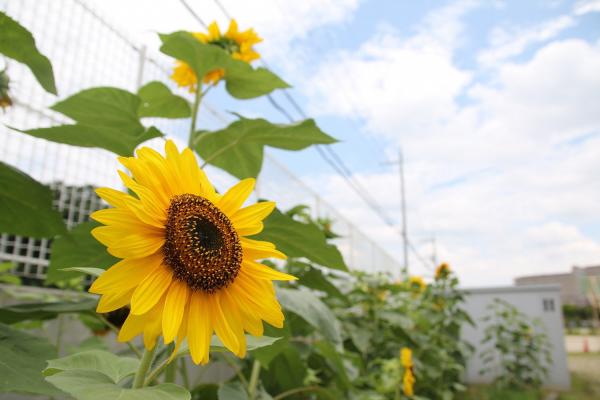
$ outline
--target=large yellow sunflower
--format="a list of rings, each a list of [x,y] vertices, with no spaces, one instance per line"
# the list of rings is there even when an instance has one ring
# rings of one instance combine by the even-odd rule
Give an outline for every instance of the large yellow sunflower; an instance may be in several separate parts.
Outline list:
[[[131,172],[132,177],[119,170],[123,183],[136,196],[108,188],[97,189],[97,194],[114,207],[94,212],[92,218],[105,225],[92,230],[93,236],[107,247],[108,253],[122,259],[99,277],[90,288],[90,292],[102,295],[96,311],[102,314],[130,304],[130,313],[118,336],[120,341],[128,341],[142,333],[145,347],[150,350],[155,346],[158,336],[163,334],[165,344],[175,341],[178,347],[186,337],[194,363],[206,363],[209,358],[209,346],[214,331],[226,347],[241,358],[246,352],[245,332],[258,336],[263,334],[263,320],[276,327],[282,327],[284,318],[271,280],[293,280],[293,276],[273,270],[255,260],[269,257],[286,258],[272,243],[246,238],[263,230],[262,220],[271,213],[275,206],[274,202],[264,202],[242,207],[254,188],[254,179],[242,180],[222,195],[216,193],[188,147],[180,153],[172,141],[167,141],[165,147],[166,157],[147,147],[139,149],[136,157],[120,157],[119,161]]]
[[[222,35],[216,22],[212,22],[208,28],[208,34],[197,32],[192,34],[202,43],[219,46],[231,55],[235,59],[249,63],[261,57],[253,48],[254,45],[263,41],[252,28],[242,32],[238,30],[238,26],[236,21],[232,18],[228,30]],[[197,79],[196,75],[189,65],[182,61],[178,61],[171,77],[180,87],[188,87],[191,93],[196,90]],[[225,71],[220,68],[208,72],[202,79],[205,84],[215,84],[224,76]]]

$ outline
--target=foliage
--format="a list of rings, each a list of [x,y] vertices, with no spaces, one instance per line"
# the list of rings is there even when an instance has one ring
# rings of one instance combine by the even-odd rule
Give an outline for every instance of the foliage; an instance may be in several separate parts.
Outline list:
[[[201,370],[207,377],[219,375],[227,378],[196,385],[189,378],[186,344],[159,344],[155,354],[146,352],[141,358],[142,346],[134,340],[114,354],[112,338],[98,339],[110,328],[116,335],[129,311],[128,305],[109,314],[95,314],[97,299],[81,293],[68,293],[68,299],[45,299],[0,308],[0,391],[46,394],[50,396],[68,394],[77,399],[251,399],[450,399],[465,388],[459,383],[470,348],[460,340],[460,328],[471,321],[462,308],[463,296],[457,287],[458,281],[449,269],[427,286],[407,277],[395,282],[389,275],[350,271],[334,242],[339,235],[333,231],[331,218],[312,218],[308,207],[299,205],[285,212],[276,209],[265,221],[265,229],[253,239],[269,241],[290,258],[273,266],[299,277],[299,281],[277,285],[277,294],[286,316],[283,328],[265,327],[264,337],[246,336],[248,354],[245,359],[235,359],[215,336],[210,343],[212,362]],[[298,152],[314,145],[330,145],[337,141],[322,131],[311,118],[288,125],[241,117],[227,127],[211,132],[196,128],[199,104],[215,83],[203,88],[199,83],[192,102],[173,93],[166,84],[153,80],[134,93],[115,87],[88,88],[56,103],[51,109],[73,120],[71,124],[25,130],[25,134],[74,146],[101,148],[123,156],[132,155],[137,146],[150,139],[164,136],[156,128],[145,126],[146,118],[190,118],[190,146],[201,159],[238,178],[259,176],[266,146]],[[89,235],[96,224],[88,221],[67,231],[58,213],[52,209],[50,192],[46,187],[8,165],[0,164],[0,204],[5,211],[0,219],[0,231],[53,239],[47,284],[84,290],[83,275],[95,278],[117,261]],[[199,77],[221,68],[226,91],[237,99],[255,98],[289,86],[281,78],[263,67],[256,68],[231,56],[218,46],[202,43],[186,31],[160,35],[162,52],[188,64]],[[36,327],[44,333],[49,320],[62,320],[65,314],[76,314],[91,333],[78,344],[71,344],[72,355],[59,354],[47,341],[24,331]],[[22,27],[12,20],[0,26],[24,37],[24,62],[38,60],[30,66],[44,87],[48,86],[48,70],[40,71],[41,60],[30,34],[23,34]],[[400,354],[403,347],[411,350],[410,362]],[[1,35],[0,52],[8,46]],[[11,265],[2,267],[2,274],[11,269]]]
[[[482,342],[485,347],[480,356],[484,364],[480,374],[491,374],[496,376],[496,387],[517,389],[540,388],[548,371],[548,367],[552,361],[550,343],[546,334],[542,329],[541,320],[531,320],[514,306],[500,299],[495,299],[488,307],[489,313],[483,318],[483,322],[487,324]]]

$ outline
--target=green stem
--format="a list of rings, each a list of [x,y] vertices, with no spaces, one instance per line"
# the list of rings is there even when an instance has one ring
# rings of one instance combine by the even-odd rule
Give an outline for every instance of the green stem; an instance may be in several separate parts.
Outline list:
[[[62,341],[62,337],[64,328],[64,316],[65,315],[61,314],[58,316],[57,327],[56,348],[56,353],[60,358],[60,353]]]
[[[192,112],[190,128],[189,137],[191,138],[195,130],[196,122],[200,104],[203,96],[202,91],[202,86],[200,82],[198,82],[193,105]]]
[[[149,374],[144,385],[146,386],[160,376],[160,375],[167,366],[169,361],[168,358],[165,360]]]
[[[145,350],[141,360],[140,359],[140,364],[135,376],[132,387],[135,389],[144,387],[145,383],[145,378],[148,371],[151,366],[154,355],[156,349],[156,345],[153,349],[149,350]]]
[[[307,387],[303,387],[291,389],[287,391],[281,393],[274,397],[273,396],[273,400],[280,400],[287,397],[292,396],[292,395],[304,392],[317,391],[321,390],[322,389],[318,386],[311,386]]]
[[[174,364],[173,362],[168,365],[167,365],[165,373],[165,383],[173,383],[175,382],[176,374],[176,361]]]
[[[192,136],[195,131],[198,113],[201,102],[204,97],[214,85],[209,85],[206,90],[202,91],[202,86],[200,82],[198,82],[197,89],[195,95],[194,104],[193,104],[191,120],[189,137],[192,138]]]
[[[180,371],[182,376],[183,382],[185,387],[189,389],[190,385],[188,375],[186,360],[185,358],[181,358],[180,363]]]
[[[260,362],[258,360],[254,360],[252,367],[252,369],[250,379],[248,386],[248,390],[249,400],[254,400],[256,395],[256,390],[259,376],[260,372],[261,366]]]

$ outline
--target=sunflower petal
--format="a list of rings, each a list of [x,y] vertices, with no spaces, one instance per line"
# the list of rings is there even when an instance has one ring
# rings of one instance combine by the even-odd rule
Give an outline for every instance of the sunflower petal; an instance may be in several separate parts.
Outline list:
[[[147,313],[151,308],[155,306],[163,294],[168,288],[172,280],[172,273],[170,269],[164,265],[161,265],[151,274],[145,278],[135,290],[131,299],[131,314],[138,315]]]
[[[225,315],[220,302],[219,293],[217,292],[216,294],[210,295],[208,297],[209,306],[216,334],[224,345],[228,349],[236,355],[240,353],[240,342],[238,332],[236,332],[235,326],[232,326],[232,321]]]
[[[178,280],[173,280],[167,294],[165,302],[165,309],[163,313],[162,326],[163,335],[165,344],[173,341],[179,330],[184,314],[186,304],[188,299],[189,291],[186,283]]]
[[[231,219],[232,222],[236,228],[242,228],[249,225],[253,225],[261,221],[269,215],[273,211],[275,207],[275,203],[268,201],[257,203],[252,205],[241,209],[234,213]]]
[[[206,364],[209,359],[209,350],[213,327],[211,322],[210,313],[207,295],[201,292],[194,292],[191,296],[189,308],[188,337],[188,342],[193,362],[197,364]]]
[[[218,205],[221,210],[227,215],[232,215],[237,212],[253,191],[256,182],[254,178],[248,178],[239,182],[228,190],[221,199]]]
[[[105,293],[110,291],[119,292],[137,286],[141,281],[158,268],[161,262],[162,258],[159,254],[154,254],[150,256],[136,259],[124,259],[115,264],[103,273],[94,281],[89,290],[92,293]]]
[[[243,260],[241,271],[257,279],[272,280],[280,280],[285,281],[296,280],[297,278],[293,276],[276,270],[268,267],[262,264],[253,261],[247,260]]]

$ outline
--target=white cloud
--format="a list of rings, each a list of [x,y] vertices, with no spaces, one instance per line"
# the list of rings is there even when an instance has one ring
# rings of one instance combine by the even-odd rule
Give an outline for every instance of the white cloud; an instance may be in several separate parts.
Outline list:
[[[600,167],[600,115],[597,111],[600,95],[600,46],[577,39],[551,41],[542,47],[527,61],[518,63],[505,61],[532,43],[550,39],[571,23],[569,19],[559,19],[541,29],[514,49],[495,53],[496,66],[488,82],[472,82],[475,72],[462,69],[453,61],[453,52],[460,44],[460,13],[452,21],[446,35],[421,30],[415,36],[404,38],[392,32],[379,33],[361,46],[357,52],[337,54],[321,66],[317,75],[323,79],[313,83],[309,93],[313,112],[349,117],[357,111],[339,91],[331,77],[344,73],[352,85],[354,98],[363,99],[358,110],[369,131],[403,145],[407,158],[406,168],[409,206],[409,231],[415,239],[437,234],[440,257],[452,263],[467,286],[509,284],[514,276],[568,269],[573,264],[591,264],[600,261],[600,240],[582,232],[581,225],[600,222],[596,199],[600,198],[596,175]],[[319,182],[326,198],[400,257],[400,239],[381,224],[337,177],[320,177]],[[397,175],[393,173],[356,175],[384,207],[397,211]],[[426,272],[413,257],[412,264],[416,271]],[[418,247],[424,254],[429,251],[427,243]]]
[[[493,67],[505,60],[522,53],[528,46],[554,38],[564,30],[574,25],[577,21],[569,15],[564,15],[529,28],[511,31],[498,27],[492,30],[491,37],[492,47],[481,52],[478,56],[479,63],[486,67]]]

